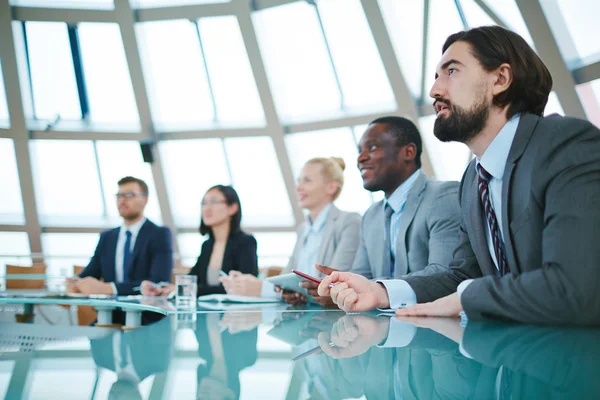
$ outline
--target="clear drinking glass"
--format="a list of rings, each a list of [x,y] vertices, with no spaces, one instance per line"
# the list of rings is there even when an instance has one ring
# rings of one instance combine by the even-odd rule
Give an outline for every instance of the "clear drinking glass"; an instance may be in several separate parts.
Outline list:
[[[177,309],[190,310],[195,310],[196,306],[197,298],[197,276],[193,275],[178,275],[175,277],[176,289],[176,305]]]

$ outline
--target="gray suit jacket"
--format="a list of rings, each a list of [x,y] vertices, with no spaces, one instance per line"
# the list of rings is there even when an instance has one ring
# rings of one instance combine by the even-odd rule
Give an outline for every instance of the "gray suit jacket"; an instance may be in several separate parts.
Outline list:
[[[476,182],[475,160],[468,166],[461,183],[460,196],[462,219],[458,245],[451,267],[448,271],[428,277],[407,277],[406,280],[416,292],[418,302],[428,302],[455,292],[458,284],[465,279],[476,278],[462,294],[462,306],[470,319],[493,317],[532,323],[557,324],[600,324],[600,296],[597,291],[600,284],[600,166],[600,131],[587,121],[555,115],[543,118],[525,113],[521,118],[508,158],[503,178],[501,214],[507,258],[512,273],[500,278],[488,250],[483,213]]]
[[[400,230],[396,246],[395,277],[408,274],[417,275],[428,275],[447,269],[452,259],[452,255],[457,243],[457,234],[460,223],[460,211],[458,201],[458,182],[434,182],[429,179],[422,173],[409,193],[406,204],[401,216]],[[382,199],[370,207],[363,216],[360,245],[351,271],[371,279],[385,278],[383,270],[383,256],[388,253],[384,248],[384,204]]]
[[[317,259],[317,263],[341,271],[348,271],[354,260],[358,246],[360,234],[360,215],[353,212],[347,212],[339,210],[335,205],[331,205],[323,230]],[[303,245],[304,232],[307,227],[306,221],[297,228],[297,241],[293,253],[286,268],[282,273],[289,273],[292,269],[296,269],[299,255]]]

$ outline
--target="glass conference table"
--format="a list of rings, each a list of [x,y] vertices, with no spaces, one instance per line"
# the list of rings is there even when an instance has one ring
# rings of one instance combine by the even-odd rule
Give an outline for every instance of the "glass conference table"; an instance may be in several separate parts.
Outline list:
[[[284,304],[230,305],[207,307],[194,313],[177,312],[170,304],[158,305],[160,299],[129,299],[124,306],[156,314],[158,321],[135,329],[98,328],[38,318],[29,323],[16,323],[14,316],[24,311],[24,304],[35,304],[42,316],[63,300],[55,298],[55,304],[40,304],[38,299],[9,300],[0,297],[0,398],[17,399],[355,399],[510,399],[595,399],[600,398],[600,330],[515,325],[502,323],[462,322],[458,319],[423,318],[401,321],[389,315],[373,313],[355,314],[309,307],[291,308]],[[120,300],[98,300],[93,302],[112,302],[109,307],[118,306]]]

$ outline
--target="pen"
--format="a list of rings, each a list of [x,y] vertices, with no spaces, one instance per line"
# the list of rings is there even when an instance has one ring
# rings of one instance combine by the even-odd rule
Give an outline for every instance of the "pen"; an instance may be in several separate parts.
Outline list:
[[[223,277],[229,277],[229,275],[225,272],[223,270],[219,270],[219,274]]]

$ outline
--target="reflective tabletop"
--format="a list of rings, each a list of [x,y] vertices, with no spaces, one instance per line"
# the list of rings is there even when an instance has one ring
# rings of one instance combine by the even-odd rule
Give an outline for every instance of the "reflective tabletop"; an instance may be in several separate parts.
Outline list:
[[[10,315],[18,308],[13,304],[4,304],[0,316],[0,366],[0,396],[9,399],[313,399],[429,399],[433,398],[480,399],[546,399],[551,398],[600,399],[600,330],[515,325],[500,323],[462,322],[456,319],[422,318],[402,321],[385,314],[352,314],[316,308],[291,308],[281,305],[263,305],[235,310],[161,315],[158,322],[132,330],[75,326],[63,321],[39,318],[30,324],[14,323]],[[40,305],[47,316],[53,305]]]

